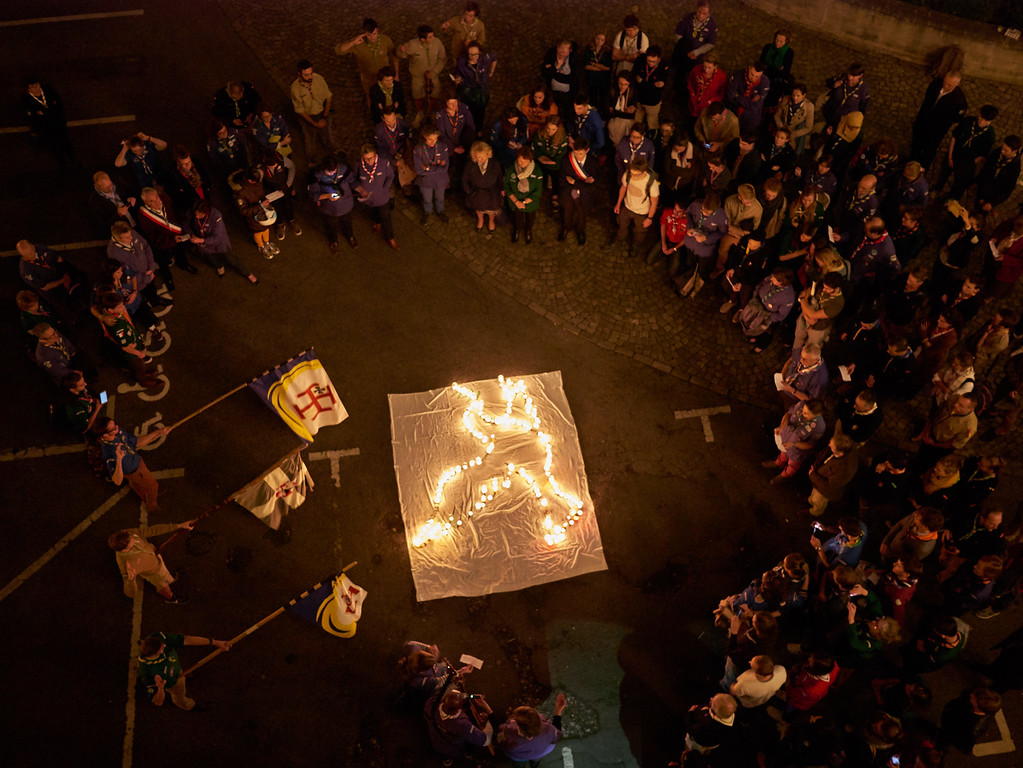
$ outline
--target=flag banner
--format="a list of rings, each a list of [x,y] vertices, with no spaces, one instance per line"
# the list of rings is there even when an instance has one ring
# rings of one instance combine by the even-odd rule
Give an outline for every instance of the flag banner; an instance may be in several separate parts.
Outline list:
[[[311,348],[250,382],[249,386],[271,409],[275,411],[296,434],[308,443],[313,442],[313,437],[321,427],[338,424],[345,420],[349,414],[340,400],[328,375]]]
[[[367,594],[366,590],[353,584],[345,573],[340,573],[332,582],[323,584],[306,596],[297,600],[290,606],[291,610],[303,618],[319,626],[329,633],[339,637],[349,638],[355,635],[358,621],[361,617],[363,603]]]
[[[233,496],[233,500],[250,511],[273,530],[278,530],[289,509],[294,509],[300,506],[314,487],[314,482],[303,461],[300,452],[296,451],[279,465],[257,480]]]

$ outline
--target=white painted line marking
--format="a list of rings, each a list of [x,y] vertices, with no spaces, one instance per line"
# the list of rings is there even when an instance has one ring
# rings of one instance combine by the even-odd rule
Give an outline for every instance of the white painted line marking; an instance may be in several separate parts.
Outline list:
[[[126,485],[97,507],[94,511],[13,580],[0,590],[0,602],[43,567],[64,548],[112,508],[132,490]],[[184,476],[185,472],[183,468],[172,469],[153,472],[154,478],[161,479],[178,478]]]
[[[107,240],[74,242],[65,244],[49,245],[46,247],[54,251],[72,251],[100,247],[105,247],[111,240]],[[9,257],[18,256],[17,250],[8,250],[4,251],[0,251],[0,257]]]
[[[340,458],[350,456],[360,455],[360,448],[318,452],[311,452],[308,457],[310,461],[325,459],[329,459],[331,467],[331,475],[336,487],[340,488]]]
[[[129,658],[126,713],[126,727],[123,745],[122,768],[131,768],[133,757],[133,741],[135,726],[135,713],[137,675],[137,654],[141,636],[141,624],[144,589],[139,587],[133,599],[132,631],[129,649]],[[140,506],[140,527],[148,526],[148,512],[144,506]]]
[[[124,115],[74,120],[67,121],[67,127],[82,127],[96,125],[114,124],[128,122],[135,122],[137,116],[133,114],[124,114]],[[30,126],[7,126],[5,127],[0,127],[0,135],[8,135],[28,133],[30,130]]]
[[[1015,750],[1015,745],[1010,732],[1005,718],[1003,709],[999,709],[995,714],[994,718],[1001,737],[1000,741],[987,742],[975,745],[972,753],[976,756],[984,756],[1007,753]]]
[[[699,409],[679,411],[679,410],[674,411],[675,419],[679,420],[691,418],[700,418],[706,443],[710,443],[714,442],[714,435],[711,426],[709,417],[713,415],[730,413],[730,406],[722,406]]]
[[[125,17],[140,16],[144,14],[144,10],[139,9],[125,11],[94,13],[21,19],[0,21],[0,27],[8,27],[61,22],[109,19]]]
[[[85,448],[85,443],[79,443],[68,445],[56,445],[40,447],[32,447],[10,452],[0,453],[0,462],[21,460],[61,454],[84,452]]]
[[[569,747],[565,746],[561,751],[563,762],[563,768],[574,768],[574,759],[572,751]]]

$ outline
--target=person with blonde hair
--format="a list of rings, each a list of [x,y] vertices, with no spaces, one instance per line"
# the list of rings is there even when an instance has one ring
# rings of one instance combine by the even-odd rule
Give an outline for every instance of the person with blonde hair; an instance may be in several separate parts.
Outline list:
[[[499,164],[494,160],[492,147],[484,141],[475,141],[469,149],[470,161],[466,165],[462,178],[462,183],[466,196],[466,205],[475,212],[477,221],[476,232],[482,232],[485,216],[488,223],[488,232],[493,233],[496,228],[496,218],[502,207],[501,191],[503,183],[503,175]]]
[[[564,693],[559,693],[556,699],[553,716],[550,720],[532,707],[520,706],[513,710],[508,720],[500,726],[496,739],[497,744],[508,759],[521,763],[527,761],[531,767],[537,766],[541,758],[551,753],[562,736],[561,717],[567,703]]]

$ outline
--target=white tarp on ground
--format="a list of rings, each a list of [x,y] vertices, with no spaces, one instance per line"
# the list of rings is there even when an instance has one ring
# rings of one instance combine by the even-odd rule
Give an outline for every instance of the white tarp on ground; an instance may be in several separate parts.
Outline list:
[[[517,424],[486,423],[507,414],[505,390],[497,379],[460,384],[466,395],[447,387],[420,393],[389,395],[395,468],[413,578],[419,601],[459,595],[471,596],[512,590],[607,569],[578,439],[559,371],[508,378],[506,386],[524,383],[512,401],[511,417]],[[549,477],[545,469],[548,455],[542,436],[549,435],[550,457]],[[437,533],[447,524],[452,528],[429,540],[426,531]],[[478,411],[471,411],[472,395],[479,395]],[[492,434],[493,452],[485,451]],[[450,479],[437,491],[446,474]]]

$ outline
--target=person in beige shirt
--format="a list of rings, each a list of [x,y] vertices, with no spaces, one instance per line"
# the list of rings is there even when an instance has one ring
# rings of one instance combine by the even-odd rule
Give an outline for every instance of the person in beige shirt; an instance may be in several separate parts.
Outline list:
[[[430,101],[431,94],[439,97],[440,85],[439,75],[446,61],[446,53],[443,43],[435,37],[432,27],[428,25],[420,25],[417,30],[417,37],[410,40],[401,46],[398,53],[399,57],[410,59],[409,70],[412,81],[412,95],[417,110],[412,126],[418,128],[427,113],[433,113]]]
[[[363,32],[352,39],[335,45],[335,52],[339,55],[350,54],[354,55],[359,73],[361,85],[368,102],[370,89],[377,83],[380,70],[386,67],[392,68],[396,79],[398,79],[398,62],[395,45],[390,37],[380,32],[377,22],[371,18],[365,18],[362,23]]]
[[[463,52],[467,44],[474,41],[478,43],[481,47],[485,45],[486,33],[484,22],[480,18],[480,8],[478,3],[470,0],[465,5],[462,15],[457,15],[446,21],[441,25],[441,29],[446,32],[450,32],[452,37],[451,43],[452,57],[455,62]]]
[[[180,530],[192,530],[195,522],[190,520],[179,524],[166,524],[123,530],[113,534],[108,539],[108,546],[114,551],[118,567],[122,576],[125,595],[133,598],[141,584],[139,579],[143,579],[153,585],[158,593],[169,603],[185,602],[173,593],[170,586],[175,580],[167,568],[162,557],[147,539]]]
[[[298,76],[291,86],[290,93],[294,110],[298,116],[302,127],[307,159],[312,162],[335,150],[331,134],[331,117],[332,93],[323,77],[314,72],[310,61],[303,59],[297,63]],[[317,144],[322,146],[322,155],[317,154]]]

